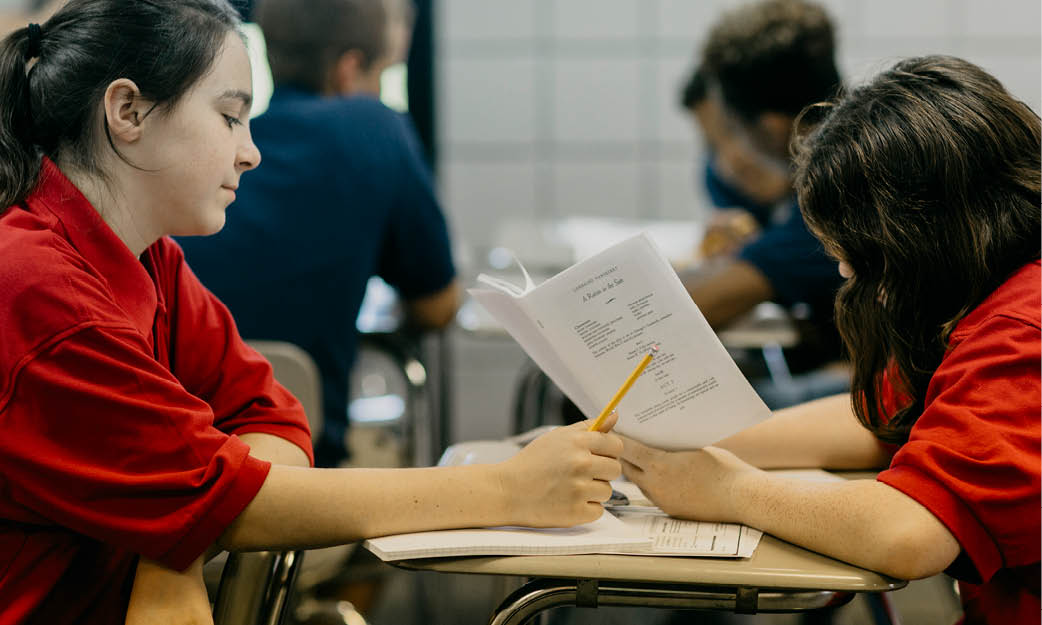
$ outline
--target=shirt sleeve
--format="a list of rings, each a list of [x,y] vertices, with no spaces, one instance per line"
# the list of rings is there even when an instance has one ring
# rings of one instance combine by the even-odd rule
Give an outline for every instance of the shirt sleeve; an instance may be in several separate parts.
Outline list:
[[[248,445],[214,427],[212,411],[205,402],[185,391],[177,379],[153,358],[146,340],[134,328],[91,325],[49,346],[21,368],[10,402],[0,408],[4,434],[0,439],[0,483],[17,509],[5,512],[10,518],[43,526],[56,525],[108,544],[120,546],[181,571],[212,544],[253,498],[265,480],[270,464],[250,457]]]
[[[770,226],[759,236],[740,250],[738,257],[753,265],[764,274],[775,293],[776,299],[781,305],[790,306],[800,302],[808,304],[814,308],[829,307],[842,281],[838,271],[836,261],[828,257],[821,243],[808,231],[797,206],[793,205],[789,217],[782,223]]]
[[[431,173],[423,159],[413,130],[405,120],[396,115],[393,123],[400,124],[400,185],[388,220],[377,271],[379,276],[392,286],[407,300],[430,295],[447,287],[456,275],[445,217],[437,199]]]
[[[171,241],[168,262],[177,275],[173,282],[175,290],[170,296],[168,313],[171,317],[171,368],[175,376],[187,390],[207,403],[213,412],[215,428],[230,434],[265,433],[280,437],[300,447],[313,464],[313,455],[310,430],[302,406],[292,394],[274,379],[271,364],[241,339],[230,311],[202,285],[185,262],[179,249]]]
[[[889,469],[879,474],[879,480],[907,494],[932,512],[954,535],[982,581],[987,581],[999,568],[1038,563],[1040,544],[1040,451],[1039,408],[1042,398],[1039,364],[1041,356],[1039,328],[1000,315],[984,323],[949,352],[928,385],[926,408],[911,430],[908,442],[895,454]]]

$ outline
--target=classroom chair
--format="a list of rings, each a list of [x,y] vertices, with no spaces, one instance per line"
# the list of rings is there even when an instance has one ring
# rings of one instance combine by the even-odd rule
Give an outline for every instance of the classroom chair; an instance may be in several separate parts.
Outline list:
[[[223,564],[220,557],[207,564],[204,573],[211,588],[217,570],[221,570],[214,603],[215,625],[279,625],[285,621],[291,604],[306,606],[310,616],[322,614],[340,617],[344,623],[357,623],[359,619],[349,618],[348,610],[337,602],[322,602],[311,597],[311,592],[322,582],[334,577],[341,569],[356,545],[350,544],[315,550],[278,552],[244,552],[229,554]],[[318,368],[308,353],[296,345],[284,341],[251,340],[247,342],[271,363],[275,378],[300,401],[307,415],[313,439],[321,432],[323,421],[321,384]],[[299,601],[292,600],[294,591],[299,595]]]

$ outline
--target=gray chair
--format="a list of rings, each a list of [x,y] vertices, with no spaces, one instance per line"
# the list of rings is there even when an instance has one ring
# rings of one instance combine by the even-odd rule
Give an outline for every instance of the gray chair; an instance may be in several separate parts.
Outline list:
[[[280,625],[287,618],[293,591],[306,595],[319,583],[335,576],[342,568],[355,545],[350,544],[305,551],[271,552],[242,552],[228,554],[225,563],[220,556],[207,564],[203,572],[211,587],[219,574],[220,580],[215,593],[214,608],[214,625]],[[314,440],[321,431],[323,423],[321,380],[318,369],[310,355],[298,346],[282,341],[252,340],[247,342],[271,363],[275,379],[288,389],[301,403],[307,415]],[[345,623],[355,623],[359,620],[345,616],[346,607],[334,602],[327,606],[315,601],[305,602],[312,611],[340,615]]]

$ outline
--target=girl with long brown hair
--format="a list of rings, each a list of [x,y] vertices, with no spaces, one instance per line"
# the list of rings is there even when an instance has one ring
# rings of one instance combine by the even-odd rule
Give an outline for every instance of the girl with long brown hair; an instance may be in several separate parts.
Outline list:
[[[764,423],[699,451],[665,452],[625,440],[623,471],[666,511],[678,516],[744,523],[825,554],[903,579],[921,578],[945,571],[960,580],[967,623],[1028,623],[1039,619],[1040,493],[1040,361],[1040,117],[979,67],[958,58],[936,56],[907,59],[836,101],[804,111],[795,142],[797,192],[806,222],[835,258],[846,281],[836,299],[836,319],[854,367],[852,392],[783,410]],[[840,469],[885,468],[875,479],[813,485],[771,475],[759,468],[803,466]]]

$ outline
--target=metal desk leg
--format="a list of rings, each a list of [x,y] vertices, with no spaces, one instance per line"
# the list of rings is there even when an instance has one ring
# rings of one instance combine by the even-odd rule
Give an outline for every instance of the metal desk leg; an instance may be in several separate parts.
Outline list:
[[[838,605],[850,601],[854,594],[831,591],[805,591],[801,590],[761,592],[754,588],[723,588],[690,586],[667,584],[649,584],[610,582],[587,580],[536,579],[524,585],[505,599],[493,615],[489,625],[521,625],[537,614],[555,607],[570,605],[582,607],[616,606],[682,609],[710,609],[742,613],[803,611]]]

